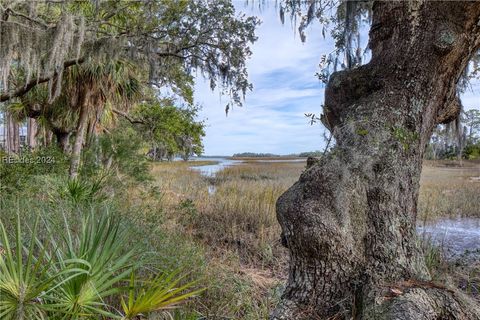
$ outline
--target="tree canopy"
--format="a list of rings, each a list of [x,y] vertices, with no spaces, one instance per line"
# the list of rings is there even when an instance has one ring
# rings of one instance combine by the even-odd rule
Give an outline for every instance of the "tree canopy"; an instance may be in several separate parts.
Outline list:
[[[193,154],[200,155],[203,151],[202,138],[205,136],[204,123],[196,120],[198,108],[194,106],[177,107],[172,99],[164,99],[160,100],[156,100],[150,103],[142,103],[134,110],[133,115],[138,119],[139,125],[138,129],[151,147],[150,154],[153,159],[170,159],[177,155],[181,156],[184,160],[188,160]]]
[[[44,142],[48,144],[52,133],[60,147],[66,152],[71,152],[70,176],[77,176],[83,146],[95,140],[95,136],[110,132],[119,116],[130,120],[136,103],[141,103],[135,113],[143,118],[132,125],[148,125],[152,135],[149,139],[158,148],[161,144],[166,156],[180,154],[187,158],[202,151],[203,124],[194,120],[197,108],[160,107],[165,102],[174,100],[164,97],[166,93],[193,107],[193,86],[198,77],[206,78],[212,90],[218,87],[231,103],[241,105],[244,95],[252,86],[248,80],[246,61],[251,54],[249,45],[256,41],[255,29],[259,23],[258,19],[236,13],[232,2],[227,0],[214,1],[202,0],[88,1],[61,0],[57,1],[4,1],[0,2],[0,71],[2,83],[0,87],[0,101],[9,101],[7,109],[19,121],[33,117],[45,133]],[[166,121],[155,125],[153,121]],[[159,103],[142,103],[154,100]],[[153,108],[149,114],[147,106]]]
[[[22,95],[41,82],[49,82],[50,98],[59,96],[63,71],[71,66],[92,60],[101,62],[112,59],[129,59],[145,70],[148,75],[146,81],[153,86],[169,86],[185,97],[191,96],[192,71],[197,70],[209,80],[212,88],[218,85],[237,103],[241,103],[241,98],[251,86],[247,79],[245,60],[251,53],[248,45],[256,40],[254,30],[259,21],[255,18],[237,15],[230,1],[188,1],[184,0],[140,1],[33,1],[2,1],[0,9],[0,66],[3,82],[1,101]]]

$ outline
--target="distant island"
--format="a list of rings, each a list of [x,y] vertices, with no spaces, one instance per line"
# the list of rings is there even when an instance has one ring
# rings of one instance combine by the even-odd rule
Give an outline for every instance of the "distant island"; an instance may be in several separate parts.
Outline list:
[[[290,157],[288,158],[295,157],[318,157],[322,155],[322,151],[316,150],[318,151],[313,151],[290,154],[286,155],[281,155],[269,153],[264,153],[246,152],[233,154],[232,158],[273,158]]]

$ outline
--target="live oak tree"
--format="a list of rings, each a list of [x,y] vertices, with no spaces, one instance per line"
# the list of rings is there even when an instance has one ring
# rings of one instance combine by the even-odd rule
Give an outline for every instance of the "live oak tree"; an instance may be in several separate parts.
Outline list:
[[[49,82],[51,89],[61,87],[61,82],[56,80],[63,74],[63,70],[91,59],[121,57],[130,59],[148,66],[149,76],[152,85],[174,84],[181,87],[179,72],[197,69],[209,80],[213,88],[219,84],[229,92],[235,101],[240,102],[241,96],[251,87],[246,76],[245,59],[251,54],[249,44],[256,40],[254,30],[258,22],[255,18],[237,15],[230,1],[210,1],[166,0],[156,1],[150,0],[138,2],[130,1],[31,1],[2,1],[0,11],[1,50],[0,56],[3,86],[0,102],[22,95],[39,83]],[[18,66],[23,72],[23,77],[12,77],[12,66]],[[11,81],[16,82],[17,86],[11,89]],[[191,76],[188,72],[183,80]]]
[[[345,14],[358,13],[371,14],[370,41],[371,61],[361,66],[347,42],[344,70],[330,73],[325,93],[323,120],[337,142],[333,150],[307,169],[296,183],[280,197],[277,203],[277,216],[282,228],[282,240],[290,253],[289,279],[280,304],[271,315],[274,319],[480,319],[479,305],[446,284],[437,284],[432,281],[417,241],[416,223],[419,182],[425,148],[436,125],[453,121],[460,113],[458,86],[469,63],[480,47],[480,1],[374,1],[357,3],[364,7],[354,12],[356,2],[341,2]],[[286,0],[281,8],[281,16],[288,10],[308,10],[300,24],[301,30],[316,16],[323,17],[321,10],[327,2]],[[350,30],[342,30],[338,39],[348,41]],[[349,26],[343,23],[337,31]]]
[[[247,79],[245,61],[251,53],[248,45],[256,40],[254,31],[258,21],[254,18],[237,15],[230,1],[149,0],[145,1],[8,1],[0,2],[0,69],[2,77],[0,101],[7,101],[23,96],[43,82],[48,85],[47,105],[51,105],[62,96],[63,77],[68,69],[85,65],[101,65],[109,61],[127,60],[144,72],[143,85],[162,89],[167,87],[176,94],[191,102],[195,71],[210,81],[211,88],[218,86],[234,102],[240,104],[242,97],[251,86]],[[85,108],[76,108],[79,112],[70,173],[73,178],[77,173],[79,157],[85,129]],[[92,100],[94,86],[90,86],[92,90],[85,90],[85,101]],[[101,97],[100,101],[107,101]]]

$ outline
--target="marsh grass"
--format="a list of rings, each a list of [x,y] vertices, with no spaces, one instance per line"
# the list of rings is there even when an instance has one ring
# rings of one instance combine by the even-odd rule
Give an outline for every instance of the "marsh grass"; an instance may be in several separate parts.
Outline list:
[[[288,259],[286,251],[280,244],[280,228],[276,219],[275,206],[277,198],[296,181],[305,167],[305,162],[261,162],[249,160],[244,163],[226,168],[213,177],[203,177],[198,171],[189,170],[189,166],[215,164],[210,161],[160,163],[152,164],[151,172],[155,179],[152,184],[131,184],[124,181],[106,181],[99,190],[95,189],[95,197],[65,197],[63,190],[68,187],[65,182],[52,176],[40,175],[29,181],[22,200],[0,203],[1,217],[7,227],[14,225],[16,214],[11,208],[19,206],[22,224],[27,225],[38,212],[42,212],[42,219],[52,222],[53,233],[61,235],[64,228],[62,215],[65,211],[69,213],[68,220],[73,233],[80,224],[83,213],[93,210],[98,214],[109,211],[121,220],[121,225],[127,227],[130,235],[123,240],[125,248],[140,247],[140,259],[148,261],[148,267],[136,271],[140,278],[149,279],[153,270],[172,271],[188,265],[186,282],[199,280],[194,290],[201,288],[208,289],[173,313],[175,319],[267,319],[268,315],[279,299],[287,274]],[[454,215],[480,216],[477,200],[480,189],[480,182],[471,178],[480,176],[480,171],[474,162],[462,167],[448,166],[438,163],[426,165],[422,174],[418,218],[426,221]],[[479,266],[466,259],[459,262],[446,262],[440,248],[431,246],[427,241],[424,246],[428,266],[437,281],[443,281],[448,273],[455,285],[473,295],[477,295],[480,281]],[[70,194],[84,193],[83,188],[71,187]],[[127,303],[128,296],[124,296],[125,307],[132,309],[136,303]],[[49,236],[39,229],[38,238],[43,239]],[[134,297],[141,297],[137,305],[141,305],[142,292],[134,292]],[[208,192],[211,185],[215,185],[215,193]]]
[[[285,263],[285,252],[279,242],[280,230],[276,219],[275,208],[276,201],[281,194],[296,181],[305,167],[305,162],[260,162],[249,159],[244,163],[226,168],[213,177],[202,177],[199,173],[189,169],[190,163],[164,163],[155,165],[152,172],[169,208],[169,218],[214,251],[233,250],[242,264],[262,268],[281,269]],[[418,212],[418,220],[424,222],[450,216],[480,216],[480,207],[477,200],[480,191],[480,181],[471,178],[480,177],[480,166],[472,162],[464,162],[462,167],[453,166],[454,162],[428,162],[422,172]],[[208,189],[209,185],[215,185],[215,193],[209,194]]]
[[[273,163],[257,162],[248,162],[226,168],[213,177],[204,177],[197,172],[189,169],[189,164],[166,163],[154,164],[152,170],[164,206],[165,224],[171,232],[178,232],[190,238],[204,248],[208,263],[205,270],[206,282],[209,288],[202,295],[201,302],[193,308],[206,319],[265,319],[280,297],[281,289],[286,279],[287,255],[279,240],[280,230],[275,213],[275,206],[277,198],[296,181],[305,167],[305,163],[277,162]],[[215,192],[210,194],[208,188],[215,184]]]
[[[463,254],[452,259],[445,256],[443,245],[433,245],[430,238],[422,238],[420,243],[424,253],[425,260],[433,282],[442,285],[446,285],[455,287],[479,301],[480,301],[480,265],[478,249],[473,251],[467,251]]]
[[[213,177],[203,177],[197,172],[189,169],[190,163],[163,163],[154,165],[152,171],[163,199],[165,218],[169,227],[191,238],[202,246],[209,260],[206,272],[210,287],[203,295],[201,306],[196,308],[208,319],[234,318],[239,319],[266,319],[268,311],[276,302],[286,277],[287,253],[279,242],[280,228],[276,219],[275,206],[277,198],[296,181],[305,167],[305,162],[260,162],[255,159],[243,159],[244,163],[225,168]],[[480,183],[470,178],[480,176],[479,166],[475,163],[463,163],[464,167],[457,167],[454,162],[447,164],[439,162],[426,164],[422,172],[418,220],[428,221],[456,215],[480,216],[480,207],[476,201],[480,192]],[[461,271],[445,260],[440,248],[432,246],[426,238],[423,245],[428,267],[436,279],[442,281],[447,274],[456,274],[453,281],[459,288],[476,287],[477,271]],[[215,193],[209,194],[208,187],[215,185]]]
[[[304,168],[305,163],[297,163],[279,162],[273,163],[251,162],[229,167],[219,172],[214,178],[204,177],[183,166],[173,166],[168,169],[162,164],[158,165],[153,169],[155,173],[159,187],[167,196],[169,204],[172,209],[174,219],[196,238],[201,240],[215,251],[234,250],[241,264],[262,268],[268,267],[277,270],[284,268],[285,260],[285,253],[279,242],[280,229],[275,217],[275,205],[278,198],[286,189],[294,183]],[[209,184],[215,184],[216,190],[213,194],[209,194],[208,189]]]
[[[454,162],[438,162],[434,163],[430,162],[423,169],[420,185],[421,185],[419,197],[418,216],[419,221],[424,221],[435,220],[444,217],[480,217],[480,207],[479,203],[480,187],[480,180],[476,179],[480,174],[480,164],[472,162],[463,161],[463,166],[454,166]]]
[[[420,184],[420,189],[418,211],[418,219],[424,224],[445,218],[458,217],[480,217],[479,195],[480,191],[480,162],[464,161],[460,163],[456,161],[428,161],[423,169]],[[447,258],[444,254],[443,245],[438,246],[432,245],[430,239],[423,237],[422,244],[427,264],[434,281],[441,283],[453,285],[476,299],[480,299],[480,269],[479,252],[467,251],[462,255],[455,258]]]

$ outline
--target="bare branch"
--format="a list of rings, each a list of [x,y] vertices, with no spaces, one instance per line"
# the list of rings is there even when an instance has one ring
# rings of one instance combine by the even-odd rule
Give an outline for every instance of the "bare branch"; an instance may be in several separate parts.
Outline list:
[[[138,119],[134,119],[131,117],[126,113],[120,110],[113,108],[112,111],[116,114],[121,116],[128,120],[130,123],[135,124],[144,124],[146,123],[142,120]]]

